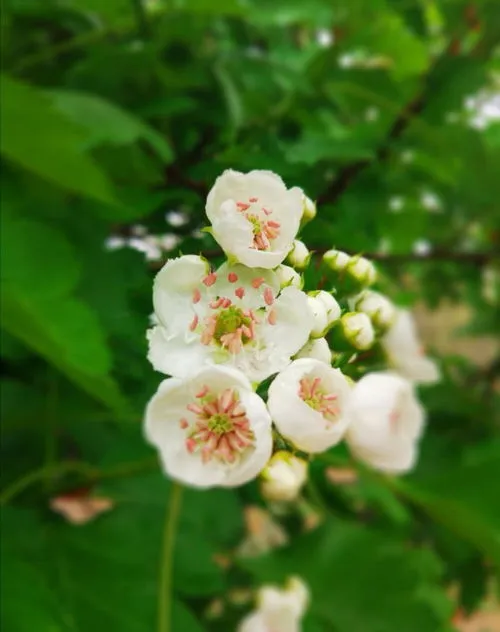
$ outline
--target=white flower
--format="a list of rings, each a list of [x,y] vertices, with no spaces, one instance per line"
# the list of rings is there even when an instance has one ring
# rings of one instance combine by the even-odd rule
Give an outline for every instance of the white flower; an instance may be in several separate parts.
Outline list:
[[[157,448],[165,471],[168,475],[188,485],[201,488],[217,486],[229,487],[243,484],[256,477],[265,466],[271,455],[272,449],[271,419],[263,401],[253,392],[251,384],[241,372],[229,367],[205,367],[187,379],[170,378],[163,381],[147,406],[145,418],[145,431],[148,441]]]
[[[304,270],[308,265],[311,257],[311,253],[303,242],[299,240],[294,240],[293,245],[290,251],[287,256],[287,262],[293,267],[299,270]]]
[[[410,382],[399,376],[384,372],[367,374],[353,387],[346,409],[349,425],[346,436],[347,443],[356,457],[377,469],[390,472],[402,472],[410,470],[415,463],[417,452],[417,441],[422,433],[424,422],[424,412],[414,393]]]
[[[255,170],[245,174],[227,169],[216,181],[207,198],[206,213],[211,223],[214,237],[229,257],[249,267],[274,268],[282,262],[291,248],[299,228],[303,207],[303,192],[297,187],[288,190],[281,178],[271,171]]]
[[[338,369],[334,369],[319,360],[303,358],[295,361],[277,376],[269,388],[268,407],[272,417],[280,433],[302,451],[314,453],[321,452],[338,443],[342,438],[346,430],[348,422],[343,413],[350,391],[350,386],[345,376]]]
[[[351,256],[345,252],[333,249],[331,249],[323,254],[323,260],[328,267],[335,271],[340,271],[344,270],[347,265],[351,260]]]
[[[301,276],[295,269],[290,266],[281,264],[274,271],[277,275],[280,283],[280,287],[283,288],[287,286],[295,287],[301,290],[303,285],[303,280]]]
[[[368,315],[375,326],[380,329],[386,329],[393,323],[396,316],[396,309],[393,303],[385,296],[377,292],[370,290],[365,290],[352,301],[353,308]]]
[[[308,604],[309,598],[309,592],[305,584],[297,577],[291,577],[285,590],[275,586],[263,586],[259,591],[257,600],[258,604],[257,610],[249,614],[239,625],[238,632],[301,632],[301,620]]]
[[[308,296],[307,299],[308,305],[314,319],[311,334],[312,337],[323,337],[328,326],[328,317],[325,305],[321,300],[313,296]]]
[[[435,362],[426,356],[417,334],[414,320],[410,312],[406,310],[397,310],[395,320],[381,342],[386,353],[390,364],[398,373],[414,382],[431,384],[440,380],[440,373]]]
[[[263,496],[268,500],[275,501],[292,501],[296,499],[307,478],[308,465],[306,461],[297,457],[286,451],[279,451],[273,455],[271,459],[261,475],[262,479],[261,488]]]
[[[326,338],[322,337],[323,338],[312,339],[305,344],[295,357],[296,359],[303,358],[311,358],[319,360],[331,366],[332,357],[332,353]]]
[[[371,347],[375,340],[375,334],[371,320],[365,313],[359,312],[348,312],[341,317],[340,321],[340,325],[344,337],[353,347],[359,350],[365,350]]]
[[[312,295],[318,300],[322,302],[326,310],[327,316],[327,320],[329,326],[339,319],[341,315],[341,308],[339,304],[332,294],[323,290],[320,290],[312,293]]]
[[[377,277],[376,270],[372,262],[365,258],[360,256],[356,256],[351,258],[351,259],[345,268],[346,273],[353,277],[357,282],[365,286],[373,285]]]
[[[258,382],[286,367],[292,357],[307,341],[314,322],[308,307],[306,294],[291,286],[281,289],[277,275],[271,271],[224,264],[217,272],[210,272],[207,262],[198,256],[186,255],[167,262],[155,278],[153,293],[154,310],[161,325],[148,331],[149,345],[149,359],[156,370],[177,377],[185,377],[207,364],[229,364],[241,370],[253,381]]]

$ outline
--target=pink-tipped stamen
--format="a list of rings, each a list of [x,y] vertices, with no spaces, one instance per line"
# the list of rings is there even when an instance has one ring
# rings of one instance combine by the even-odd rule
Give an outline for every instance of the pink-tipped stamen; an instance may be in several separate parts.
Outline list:
[[[265,281],[264,277],[256,277],[258,278],[254,278],[251,282],[252,287],[256,289],[259,289],[260,287]]]
[[[271,306],[274,302],[274,295],[272,289],[268,286],[267,286],[264,291],[263,295],[265,303],[269,306]]]
[[[197,303],[201,300],[201,293],[199,289],[197,288],[195,288],[193,292],[192,301],[192,302],[196,304]]]
[[[199,318],[197,314],[195,314],[192,321],[189,326],[190,331],[194,331],[196,328],[198,324],[199,320]]]
[[[234,292],[236,296],[240,299],[244,299],[243,298],[245,294],[245,289],[242,287],[238,287]]]
[[[232,272],[230,272],[227,277],[229,282],[231,283],[235,283],[238,279],[238,275],[236,273]]]
[[[208,274],[202,281],[205,286],[208,287],[213,286],[217,279],[217,276],[215,272],[211,272],[213,273]]]

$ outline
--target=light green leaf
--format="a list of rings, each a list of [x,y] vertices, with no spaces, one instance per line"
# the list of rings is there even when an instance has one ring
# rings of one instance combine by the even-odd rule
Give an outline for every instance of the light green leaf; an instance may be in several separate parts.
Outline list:
[[[41,90],[2,74],[0,78],[0,88],[2,96],[0,150],[4,156],[28,170],[64,188],[107,203],[114,203],[111,185],[104,174],[82,148],[85,143],[85,134],[71,121],[55,108],[49,96]]]
[[[140,139],[147,141],[164,162],[170,162],[173,158],[173,153],[167,141],[157,132],[139,119],[115,105],[98,96],[84,93],[65,91],[53,91],[49,94],[53,97],[56,108],[75,123],[86,129],[85,146],[91,148],[106,143],[121,145],[134,143]]]
[[[1,268],[2,290],[2,328],[50,362],[95,398],[113,408],[122,408],[124,404],[116,385],[110,377],[111,360],[104,335],[96,316],[86,304],[71,295],[74,290],[80,274],[78,262],[69,242],[55,229],[35,221],[16,219],[8,214],[4,214],[2,225],[2,263]]]
[[[454,532],[458,536],[474,545],[488,557],[500,564],[500,504],[498,500],[498,491],[495,481],[499,480],[500,472],[498,453],[498,445],[494,444],[495,457],[489,455],[484,459],[466,463],[457,467],[451,467],[440,475],[425,477],[421,481],[411,482],[396,480],[391,483],[395,489],[419,506],[435,520]]]

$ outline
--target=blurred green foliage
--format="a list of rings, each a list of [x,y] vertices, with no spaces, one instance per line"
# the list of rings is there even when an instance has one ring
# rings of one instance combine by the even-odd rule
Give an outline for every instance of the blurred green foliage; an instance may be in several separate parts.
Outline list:
[[[146,361],[145,331],[151,309],[151,280],[158,265],[133,248],[106,249],[109,237],[128,242],[138,221],[152,234],[175,234],[179,243],[170,253],[215,252],[210,236],[197,230],[204,225],[204,196],[222,169],[272,169],[319,201],[319,217],[304,230],[303,240],[319,251],[334,246],[375,256],[383,273],[382,290],[406,304],[422,298],[434,307],[443,298],[470,305],[472,333],[499,333],[498,260],[500,237],[500,123],[481,121],[481,102],[499,90],[500,13],[497,0],[105,0],[3,0],[1,13],[2,293],[2,484],[3,488],[2,625],[5,632],[148,631],[156,629],[157,604],[169,599],[161,578],[163,527],[171,489],[142,438],[140,422],[145,403],[159,381]],[[229,592],[300,573],[312,587],[312,604],[304,627],[311,632],[445,632],[453,629],[449,586],[458,588],[458,605],[469,613],[479,605],[500,561],[500,516],[499,361],[481,370],[460,357],[442,358],[444,382],[421,393],[430,415],[419,466],[413,475],[397,482],[362,470],[354,486],[334,486],[324,478],[326,462],[314,463],[312,480],[327,517],[319,531],[303,535],[297,507],[282,519],[292,539],[288,547],[250,560],[231,555],[244,534],[243,505],[262,503],[255,483],[237,491],[185,492],[174,554],[173,632],[230,631],[249,607],[227,599]],[[71,526],[49,508],[50,498],[77,490],[112,498],[116,508],[84,526]],[[180,210],[187,220],[181,226],[165,224],[165,211]],[[226,607],[219,619],[206,615],[213,598],[222,598]],[[479,102],[472,111],[463,104],[473,96]],[[423,239],[431,254],[417,254]],[[222,553],[230,564],[216,563]]]

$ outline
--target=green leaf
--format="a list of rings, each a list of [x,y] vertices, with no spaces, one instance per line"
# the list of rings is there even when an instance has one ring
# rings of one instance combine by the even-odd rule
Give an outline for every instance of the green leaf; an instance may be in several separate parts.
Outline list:
[[[63,632],[67,630],[122,630],[126,632],[151,632],[155,625],[158,591],[158,577],[160,541],[149,533],[148,524],[125,507],[118,507],[85,526],[75,527],[67,524],[59,517],[54,516],[51,522],[42,522],[40,514],[32,511],[7,509],[3,512],[2,601],[9,605],[2,611],[2,620],[6,630],[14,632]],[[194,615],[181,601],[174,597],[172,612],[172,629],[184,632],[202,632],[203,628]],[[27,589],[29,593],[30,607],[24,607]]]
[[[91,148],[106,143],[121,145],[131,144],[141,139],[147,141],[165,163],[172,161],[173,157],[172,150],[167,141],[157,132],[139,119],[115,105],[97,96],[84,93],[58,90],[50,93],[54,100],[55,107],[70,120],[86,129],[85,146]]]
[[[82,148],[85,143],[85,135],[82,130],[61,113],[56,110],[49,96],[41,90],[2,74],[0,78],[0,87],[2,95],[0,151],[9,159],[30,171],[68,190],[108,203],[114,203],[111,185],[90,156],[86,155]]]
[[[487,454],[487,458],[454,467],[450,467],[441,474],[426,477],[414,482],[396,480],[391,483],[395,488],[420,507],[435,520],[445,526],[463,539],[473,544],[489,558],[500,564],[500,505],[498,501],[498,491],[494,481],[498,480],[500,473],[497,444],[495,458]]]
[[[238,15],[244,13],[246,9],[244,0],[176,0],[175,4],[175,8],[179,10],[183,10],[187,12],[198,13],[212,15]]]
[[[436,559],[430,551],[410,548],[387,535],[369,531],[365,528],[337,521],[328,521],[320,528],[306,535],[296,538],[292,544],[271,554],[254,559],[241,561],[240,564],[254,575],[258,583],[271,582],[283,582],[287,576],[297,574],[304,578],[311,591],[310,613],[329,623],[337,632],[421,632],[425,630],[437,630],[449,614],[447,598],[438,586],[439,570]]]
[[[78,262],[68,241],[57,230],[35,221],[18,219],[4,213],[1,232],[2,244],[2,263],[1,268],[2,290],[2,326],[6,331],[45,358],[95,398],[113,408],[123,408],[125,404],[116,385],[110,376],[111,360],[104,335],[95,315],[87,305],[71,295],[80,274]]]

